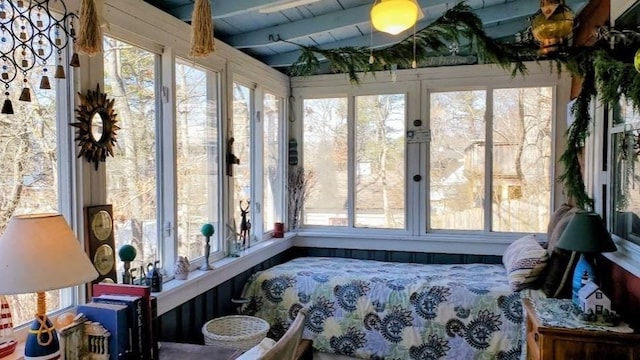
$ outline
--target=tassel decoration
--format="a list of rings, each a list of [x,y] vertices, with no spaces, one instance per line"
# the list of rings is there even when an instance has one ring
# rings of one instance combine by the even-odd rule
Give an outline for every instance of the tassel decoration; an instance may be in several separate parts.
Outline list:
[[[214,30],[210,5],[209,0],[196,0],[194,6],[192,18],[191,56],[196,57],[205,57],[214,52],[215,51],[214,36]]]
[[[90,56],[103,51],[102,44],[103,40],[103,36],[97,9],[96,9],[94,0],[82,0],[79,16],[80,21],[78,33],[78,39],[76,45],[78,51]]]

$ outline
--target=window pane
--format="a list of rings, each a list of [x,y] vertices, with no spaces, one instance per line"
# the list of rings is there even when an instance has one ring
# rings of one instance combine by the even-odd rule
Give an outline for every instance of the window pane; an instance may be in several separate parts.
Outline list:
[[[362,96],[356,97],[356,164],[355,225],[362,227],[391,228],[404,228],[405,192],[405,95],[384,95]]]
[[[430,170],[430,227],[434,229],[469,230],[482,230],[484,219],[483,203],[484,197],[485,149],[485,119],[486,97],[485,91],[455,91],[453,92],[432,93],[430,97],[430,121],[431,131],[430,154],[431,165]]]
[[[325,225],[344,226],[348,225],[347,213],[348,199],[347,195],[348,187],[347,157],[348,152],[347,133],[347,98],[327,98],[325,99],[305,99],[303,105],[303,122],[304,126],[303,139],[304,168],[307,173],[307,178],[315,177],[314,185],[309,189],[309,197],[304,203],[304,224],[311,225]]]
[[[539,88],[503,89],[494,91],[493,108],[493,161],[492,184],[492,230],[514,232],[545,232],[548,224],[551,195],[551,190],[552,102],[553,92],[551,87]]]
[[[156,55],[126,43],[110,38],[104,38],[104,73],[105,91],[116,101],[114,106],[120,128],[114,150],[115,156],[99,166],[106,166],[106,178],[107,201],[113,205],[116,249],[125,244],[132,244],[137,250],[136,260],[132,264],[132,268],[155,261],[157,257],[158,236],[157,216],[156,183],[158,176],[156,169],[156,86],[155,79]],[[138,277],[143,274],[134,274]]]
[[[250,201],[251,193],[251,140],[250,136],[251,132],[251,108],[253,92],[248,87],[234,83],[233,90],[233,153],[239,158],[239,164],[233,166],[234,197],[237,206],[232,206],[235,210],[235,217],[236,229],[239,234],[242,230],[242,219],[240,205],[244,209],[250,206],[246,203]],[[250,246],[250,232],[248,232],[245,244],[240,245]],[[250,226],[250,213],[246,215],[247,226]]]
[[[38,87],[43,70],[41,65],[36,65],[28,75],[28,84],[31,94],[31,102],[18,101],[22,88],[22,80],[21,75],[13,81],[8,89],[15,114],[0,114],[0,121],[2,128],[0,135],[0,181],[2,188],[0,195],[0,234],[4,231],[9,220],[13,215],[58,212],[58,179],[57,166],[58,158],[56,118],[56,87],[59,83],[50,77],[51,89],[43,90]],[[14,327],[32,321],[36,310],[36,293],[7,296],[12,313]],[[46,291],[47,311],[52,312],[72,305],[71,290]],[[51,71],[56,66],[49,66],[47,70]]]
[[[264,165],[263,192],[263,220],[265,232],[273,230],[274,222],[279,220],[277,217],[277,206],[276,201],[282,197],[283,183],[282,178],[283,172],[280,166],[280,149],[279,126],[281,114],[282,98],[267,93],[264,98],[263,111],[264,111],[263,134],[263,161]]]
[[[193,259],[203,256],[205,240],[200,231],[203,224],[212,223],[216,231],[210,242],[212,252],[218,251],[219,245],[217,240],[219,232],[218,213],[218,138],[218,103],[217,84],[210,87],[212,93],[208,92],[207,71],[177,61],[175,70],[176,82],[176,159],[177,209],[178,224],[177,229],[178,255]],[[211,79],[217,83],[213,73]]]
[[[620,119],[619,123],[634,124],[632,128],[612,134],[612,177],[611,181],[612,191],[612,209],[613,213],[612,228],[612,233],[640,245],[640,190],[640,166],[638,159],[640,152],[640,130],[638,129],[640,116],[637,112],[633,111],[632,105],[623,98],[619,108],[614,109],[614,119]]]

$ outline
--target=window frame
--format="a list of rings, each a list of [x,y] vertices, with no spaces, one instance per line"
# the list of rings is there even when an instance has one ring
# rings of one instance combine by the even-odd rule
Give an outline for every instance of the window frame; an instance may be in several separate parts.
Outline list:
[[[566,131],[566,106],[569,97],[570,79],[566,74],[559,76],[548,71],[546,64],[526,63],[529,70],[526,83],[499,69],[485,65],[431,68],[412,70],[398,70],[396,76],[391,76],[387,71],[365,76],[356,87],[338,75],[317,76],[312,79],[292,78],[292,94],[295,98],[296,123],[292,131],[298,139],[302,139],[302,104],[304,99],[391,93],[400,86],[407,94],[407,132],[414,129],[412,122],[416,119],[428,119],[429,109],[425,94],[434,91],[481,89],[492,90],[486,96],[493,96],[493,89],[531,87],[553,87],[552,114],[551,176],[555,178],[560,172],[561,166],[559,159],[565,140],[561,135]],[[335,246],[353,248],[361,248],[360,240],[387,240],[386,245],[368,245],[376,248],[395,249],[392,239],[402,242],[409,240],[420,241],[421,245],[405,245],[413,249],[430,249],[452,253],[502,254],[504,244],[508,244],[522,233],[484,231],[427,231],[427,209],[424,202],[428,181],[422,180],[417,185],[412,181],[413,174],[428,175],[425,158],[429,155],[425,144],[408,144],[406,152],[407,159],[406,211],[413,216],[407,216],[405,231],[357,229],[337,229],[325,226],[304,226],[298,236],[309,240],[304,242],[309,246]],[[561,184],[555,182],[551,188],[550,203],[555,207],[565,201]],[[539,237],[543,241],[547,236],[542,232]],[[352,239],[349,243],[340,240],[344,238]],[[491,115],[492,109],[487,109],[486,116]],[[480,244],[494,244],[494,246],[480,246]],[[298,148],[302,149],[304,145],[299,142]],[[490,224],[490,216],[484,220]],[[304,161],[304,153],[299,157]],[[492,191],[489,186],[485,191]],[[319,239],[336,241],[323,241]]]

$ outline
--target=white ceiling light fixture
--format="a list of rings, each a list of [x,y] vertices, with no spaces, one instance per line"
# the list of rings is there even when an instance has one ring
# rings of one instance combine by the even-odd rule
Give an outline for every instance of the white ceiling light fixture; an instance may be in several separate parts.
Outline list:
[[[370,14],[373,26],[376,30],[394,35],[396,35],[412,27],[416,24],[417,20],[423,17],[421,9],[416,0],[376,0]]]
[[[280,2],[273,5],[269,5],[258,10],[261,13],[272,13],[281,11],[286,10],[297,7],[312,4],[321,0],[293,0],[295,1]]]

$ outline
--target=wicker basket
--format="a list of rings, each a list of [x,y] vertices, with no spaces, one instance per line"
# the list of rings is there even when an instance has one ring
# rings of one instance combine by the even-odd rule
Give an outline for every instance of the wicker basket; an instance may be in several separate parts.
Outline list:
[[[265,337],[270,327],[267,322],[257,317],[241,315],[232,315],[214,319],[207,322],[203,325],[202,330],[204,337],[205,345],[215,345],[245,351],[260,343]]]

